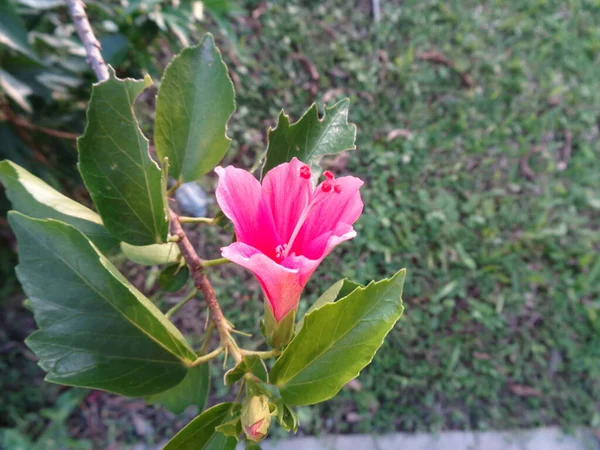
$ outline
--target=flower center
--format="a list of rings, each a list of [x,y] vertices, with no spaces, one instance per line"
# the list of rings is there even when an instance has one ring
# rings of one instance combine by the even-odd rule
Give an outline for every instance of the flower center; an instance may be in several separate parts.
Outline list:
[[[304,209],[296,225],[290,238],[286,244],[278,245],[275,250],[277,259],[282,260],[287,257],[302,227],[308,217],[310,212],[313,208],[324,200],[325,200],[326,196],[318,195],[313,195],[311,200],[307,206]],[[323,174],[326,179],[321,185],[321,190],[325,193],[334,192],[338,194],[342,192],[341,184],[335,183],[335,178],[333,173],[327,170]],[[309,179],[311,176],[311,171],[309,165],[305,165],[300,168],[299,174],[302,178]]]

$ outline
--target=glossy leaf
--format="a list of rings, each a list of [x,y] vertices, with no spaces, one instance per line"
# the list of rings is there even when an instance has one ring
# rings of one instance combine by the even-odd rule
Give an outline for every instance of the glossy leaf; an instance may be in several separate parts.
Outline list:
[[[358,288],[344,298],[334,303],[329,303],[307,315],[304,326],[284,351],[273,367],[271,373],[271,382],[277,386],[284,401],[292,405],[307,405],[322,402],[334,396],[349,381],[356,377],[364,367],[370,363],[388,333],[402,314],[403,310],[401,295],[406,270],[402,269],[391,278],[371,283],[363,288]]]
[[[155,244],[146,246],[133,246],[124,242],[123,241],[120,245],[122,251],[128,259],[138,264],[147,265],[160,265],[178,262],[181,258],[181,254],[179,248],[176,243]]]
[[[227,436],[215,430],[216,427],[229,421],[233,418],[232,413],[232,403],[222,403],[207,410],[198,416],[187,425],[172,439],[167,444],[163,450],[232,450],[236,448],[237,440],[235,437]]]
[[[231,141],[227,136],[227,122],[235,109],[234,90],[233,85],[219,51],[215,45],[213,35],[207,34],[199,46],[187,48],[174,58],[165,71],[157,96],[155,130],[155,144],[159,158],[169,157],[170,175],[184,182],[194,181],[215,168],[228,149]]]
[[[133,245],[147,245],[164,242],[167,236],[168,224],[161,184],[161,170],[148,154],[148,141],[140,131],[133,109],[134,99],[152,82],[148,76],[145,80],[121,79],[116,78],[114,70],[109,67],[110,79],[94,85],[87,113],[87,125],[83,136],[78,140],[79,158],[79,167],[86,185],[107,229],[120,240]]]
[[[246,355],[241,362],[227,372],[224,377],[224,384],[229,385],[238,381],[247,373],[251,373],[263,382],[268,382],[268,373],[265,364],[261,358],[255,355]]]
[[[339,153],[345,150],[355,149],[356,125],[348,123],[348,114],[349,100],[345,99],[326,109],[324,118],[319,119],[317,104],[313,104],[297,123],[291,124],[288,116],[282,111],[279,116],[276,128],[269,130],[266,161],[262,173],[263,177],[271,168],[285,162],[289,162],[294,156],[312,166],[316,166],[323,155]]]
[[[0,0],[0,43],[9,47],[37,61],[35,53],[28,41],[28,33],[22,20],[17,14],[9,0]]]
[[[55,219],[70,224],[86,235],[102,252],[112,252],[118,248],[119,242],[103,226],[100,216],[93,211],[60,193],[46,183],[18,165],[10,161],[0,161],[0,182],[4,185],[8,197],[14,209],[31,217],[42,219]]]
[[[300,331],[303,326],[306,315],[326,304],[334,302],[348,295],[357,288],[363,286],[348,279],[342,279],[335,283],[328,289],[311,305],[302,318],[296,325],[296,333]]]
[[[39,359],[40,366],[47,371],[46,381],[69,385],[99,389],[129,396],[151,395],[173,387],[183,379],[187,371],[186,366],[197,358],[181,334],[148,299],[135,289],[83,234],[71,226],[58,221],[33,219],[19,213],[10,212],[9,221],[17,237],[19,248],[19,264],[17,274],[32,307],[39,330],[30,335],[26,342]]]
[[[174,414],[178,414],[184,411],[187,407],[192,405],[197,406],[199,411],[202,411],[206,403],[209,393],[210,385],[209,364],[201,364],[189,369],[185,377],[179,384],[168,390],[147,398],[147,401],[151,404],[161,404]]]

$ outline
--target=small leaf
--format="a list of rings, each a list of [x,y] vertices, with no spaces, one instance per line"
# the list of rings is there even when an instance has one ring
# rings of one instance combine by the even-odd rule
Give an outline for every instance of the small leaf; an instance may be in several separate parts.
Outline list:
[[[267,157],[262,172],[263,177],[270,169],[284,162],[288,162],[294,157],[313,166],[317,166],[323,155],[339,153],[346,150],[355,149],[356,125],[348,123],[348,114],[349,100],[345,99],[326,109],[326,115],[319,120],[317,105],[313,104],[305,113],[299,121],[290,125],[289,117],[282,111],[279,116],[276,128],[269,130],[268,139]]]
[[[205,411],[194,419],[187,425],[174,437],[167,444],[162,450],[235,450],[237,443],[236,437],[226,436],[218,431],[214,428],[231,420],[233,416],[233,403],[221,403]]]
[[[14,209],[33,218],[44,219],[55,219],[70,224],[86,235],[103,252],[112,252],[118,248],[118,240],[111,235],[103,226],[100,216],[86,207],[65,196],[15,163],[6,160],[0,162],[0,182],[4,185],[8,197]]]
[[[181,334],[150,301],[132,286],[104,256],[100,254],[83,234],[69,225],[58,221],[33,219],[16,212],[9,212],[9,221],[17,237],[19,248],[19,261],[17,275],[30,301],[39,329],[27,338],[26,343],[39,359],[39,365],[48,372],[46,380],[50,382],[104,390],[128,396],[142,396],[156,394],[177,385],[186,375],[186,366],[197,358]]]
[[[184,182],[194,181],[212,170],[221,160],[229,147],[231,139],[227,137],[227,122],[235,110],[234,89],[225,64],[211,34],[207,34],[199,46],[187,48],[174,58],[166,69],[158,92],[156,110],[155,134],[154,138],[157,152],[161,160],[165,157],[169,157],[170,175]]]
[[[85,183],[107,229],[119,239],[133,245],[147,245],[164,242],[167,234],[168,224],[161,186],[161,171],[157,164],[150,158],[148,151],[148,142],[139,128],[133,109],[134,99],[152,82],[148,76],[145,80],[117,79],[113,68],[109,67],[109,79],[94,85],[87,113],[88,122],[83,136],[78,140],[79,158],[79,167]]]
[[[176,243],[156,244],[145,246],[133,246],[122,241],[120,245],[122,251],[128,259],[138,264],[147,265],[160,265],[178,262],[181,258],[181,254],[179,248]]]
[[[187,266],[177,263],[169,266],[162,270],[159,276],[159,284],[166,292],[174,292],[182,288],[189,279],[189,270]]]
[[[344,297],[349,294],[357,288],[363,286],[348,279],[341,279],[324,292],[310,307],[296,325],[296,334],[302,329],[306,315],[328,303],[332,303]]]
[[[241,362],[227,372],[224,377],[224,385],[230,385],[238,381],[247,373],[251,373],[263,382],[268,383],[268,374],[267,369],[262,359],[255,355],[246,355]]]
[[[6,0],[0,0],[0,43],[9,47],[37,61],[38,59],[28,41],[28,33],[23,22],[14,9],[10,1]]]
[[[371,283],[363,288],[358,288],[349,295],[334,303],[327,304],[307,315],[304,326],[284,351],[273,367],[271,373],[271,382],[278,387],[284,402],[293,405],[307,405],[322,402],[334,396],[349,381],[356,377],[364,367],[370,363],[388,333],[403,313],[401,294],[406,271],[402,269],[391,278]]]
[[[280,398],[274,399],[276,409],[276,417],[279,423],[285,431],[290,431],[297,432],[299,427],[299,423],[298,418],[294,410],[289,406]]]
[[[147,402],[151,404],[161,404],[174,414],[178,414],[184,411],[187,407],[192,405],[197,406],[199,411],[203,409],[207,401],[210,387],[209,364],[200,364],[200,365],[190,368],[182,381],[171,389],[152,396],[147,398]]]

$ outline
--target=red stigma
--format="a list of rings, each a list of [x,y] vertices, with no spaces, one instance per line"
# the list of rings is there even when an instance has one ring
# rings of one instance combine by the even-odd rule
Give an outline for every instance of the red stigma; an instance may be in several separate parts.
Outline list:
[[[323,182],[321,186],[322,191],[327,193],[331,191],[333,186],[332,187],[332,183],[328,180],[327,180]]]
[[[328,170],[326,170],[323,175],[328,179],[330,180],[334,179],[334,174]]]
[[[339,194],[340,193],[342,192],[342,188],[341,185],[337,184],[334,187],[334,191]]]
[[[311,170],[309,166],[307,165],[305,165],[300,168],[300,176],[305,179],[309,179],[311,176]]]

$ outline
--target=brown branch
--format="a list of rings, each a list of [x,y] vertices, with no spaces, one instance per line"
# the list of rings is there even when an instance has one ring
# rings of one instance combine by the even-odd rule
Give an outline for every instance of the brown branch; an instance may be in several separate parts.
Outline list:
[[[95,36],[85,12],[85,6],[82,0],[67,0],[68,9],[76,28],[80,39],[85,47],[88,63],[94,71],[99,81],[103,81],[109,78],[109,74],[107,66],[101,54],[101,45]]]
[[[178,238],[177,244],[188,266],[196,288],[202,292],[210,312],[210,316],[218,331],[222,346],[226,347],[238,364],[242,358],[242,354],[230,334],[232,327],[225,318],[220,307],[213,288],[204,271],[202,261],[194,249],[183,229],[178,215],[171,211],[171,217],[170,230],[172,235]]]
[[[60,139],[75,140],[77,139],[78,135],[74,133],[55,130],[39,126],[34,124],[23,118],[17,116],[11,111],[5,110],[8,121],[9,121],[17,127],[20,128],[24,128],[43,133]]]

